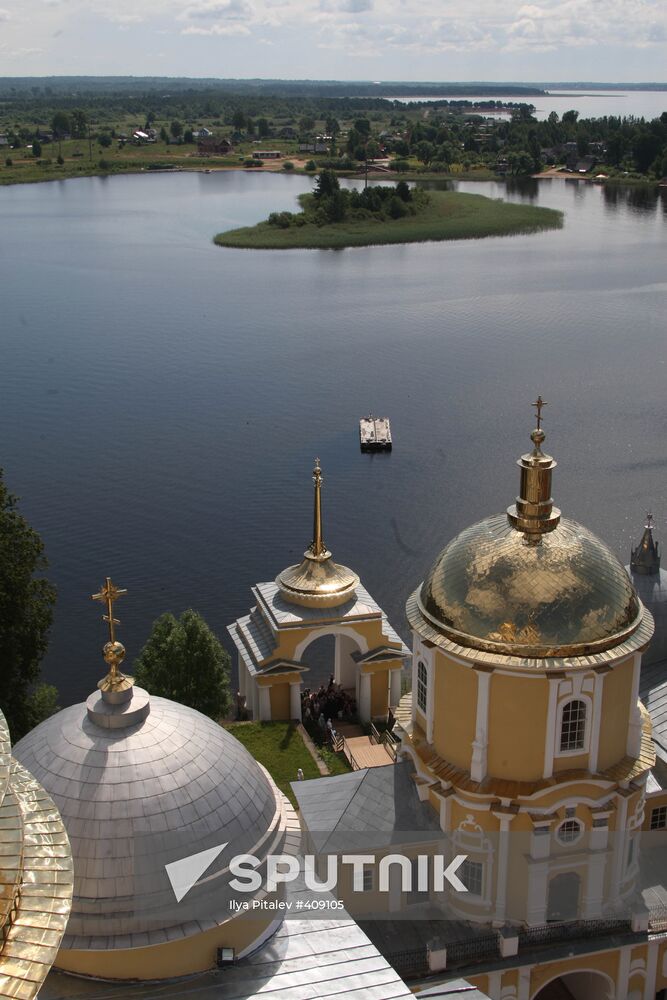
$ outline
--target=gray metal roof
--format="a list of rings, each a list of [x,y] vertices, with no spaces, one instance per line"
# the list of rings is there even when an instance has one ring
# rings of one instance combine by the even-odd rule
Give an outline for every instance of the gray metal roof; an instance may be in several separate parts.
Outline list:
[[[262,768],[231,734],[200,713],[166,699],[152,697],[150,715],[140,724],[121,730],[101,728],[87,718],[85,704],[74,705],[44,721],[15,746],[15,757],[38,778],[58,806],[71,842],[75,874],[74,899],[64,947],[96,948],[136,947],[183,937],[219,923],[228,917],[227,901],[215,878],[177,906],[164,865],[225,843],[229,845],[210,873],[222,870],[230,853],[262,853],[258,846],[279,819],[279,807],[273,787]]]
[[[327,1000],[338,996],[346,1000],[410,1000],[413,995],[399,976],[380,954],[349,914],[339,912],[336,918],[287,919],[269,941],[250,957],[224,969],[177,982],[148,984],[103,983],[76,979],[59,973],[51,973],[40,993],[40,1000],[107,1000],[112,996],[117,1000],[251,1000],[260,996],[272,1000]]]
[[[316,779],[291,783],[297,799],[304,826],[308,831],[316,850],[339,850],[350,844],[367,841],[377,847],[393,842],[405,843],[407,834],[419,840],[432,840],[442,833],[437,815],[427,803],[420,801],[414,779],[414,768],[410,760],[380,767],[368,768],[337,776],[332,776],[321,782]]]
[[[653,732],[652,733],[657,755],[663,762],[667,762],[667,660],[642,665],[640,677],[640,697],[650,713]]]

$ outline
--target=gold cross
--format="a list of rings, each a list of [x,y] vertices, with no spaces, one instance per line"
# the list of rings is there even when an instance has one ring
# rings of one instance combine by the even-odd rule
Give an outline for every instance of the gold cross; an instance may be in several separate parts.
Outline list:
[[[646,527],[648,528],[652,528],[653,526],[653,521],[654,517],[652,513],[651,512],[647,512],[646,517]]]
[[[107,614],[103,616],[103,621],[107,622],[109,626],[109,640],[111,643],[115,642],[115,625],[121,622],[113,617],[113,606],[116,600],[127,593],[127,590],[118,588],[112,581],[110,577],[107,577],[105,583],[101,588],[99,593],[91,595],[93,600],[99,601],[107,605]]]
[[[541,411],[544,406],[548,405],[546,401],[543,401],[541,395],[538,395],[537,400],[530,405],[536,406],[537,412],[537,429],[539,430],[541,426],[541,418],[542,420]]]

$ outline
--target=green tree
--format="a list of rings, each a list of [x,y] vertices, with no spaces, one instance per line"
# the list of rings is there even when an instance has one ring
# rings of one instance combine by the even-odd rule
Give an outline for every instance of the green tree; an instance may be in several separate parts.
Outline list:
[[[40,158],[42,154],[42,148],[41,144],[38,140],[34,140],[32,144],[32,154],[34,158]]]
[[[258,134],[261,139],[268,137],[270,134],[270,126],[268,120],[265,118],[259,118],[257,122],[257,130]]]
[[[229,687],[230,657],[201,616],[190,608],[177,619],[170,613],[165,613],[154,623],[151,634],[134,666],[137,683],[155,695],[168,698],[193,708],[216,720],[226,716],[231,702]]]
[[[71,125],[69,116],[63,111],[58,111],[52,116],[51,125],[55,138],[58,139],[71,132]]]
[[[176,139],[182,135],[183,131],[183,127],[180,121],[174,119],[170,126],[170,130],[172,137]]]
[[[55,587],[41,575],[47,564],[41,538],[19,513],[16,498],[7,491],[0,469],[0,662],[2,666],[2,685],[0,689],[0,707],[6,716],[14,742],[54,710],[57,693],[46,685],[39,685],[40,662],[46,652],[56,595]]]
[[[98,141],[101,147],[105,148],[109,148],[112,144],[112,140],[111,136],[107,133],[103,133],[98,137]]]
[[[233,113],[232,120],[232,124],[234,128],[238,131],[240,131],[244,128],[246,120],[245,115],[242,110],[238,109]]]
[[[337,177],[334,171],[329,169],[323,169],[318,177],[314,194],[315,198],[319,200],[330,196],[340,190],[340,185]]]
[[[86,136],[88,123],[85,112],[81,109],[73,109],[70,116],[71,128],[71,133],[74,138],[83,138]]]

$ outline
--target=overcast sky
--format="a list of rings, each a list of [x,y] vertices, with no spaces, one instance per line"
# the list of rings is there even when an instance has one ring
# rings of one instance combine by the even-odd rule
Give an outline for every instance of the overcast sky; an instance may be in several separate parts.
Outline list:
[[[544,0],[540,3],[519,3],[506,0],[335,0],[85,0],[0,0],[0,75],[85,74],[422,80],[522,80],[661,81],[667,78],[667,2],[663,0]]]

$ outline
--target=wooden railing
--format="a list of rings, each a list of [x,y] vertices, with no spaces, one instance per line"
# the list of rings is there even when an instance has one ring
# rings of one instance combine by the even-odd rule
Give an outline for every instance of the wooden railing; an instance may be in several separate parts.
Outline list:
[[[334,752],[341,752],[345,755],[353,770],[359,770],[360,766],[356,760],[344,736],[337,733],[335,737],[330,733],[329,738],[330,745]]]

